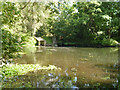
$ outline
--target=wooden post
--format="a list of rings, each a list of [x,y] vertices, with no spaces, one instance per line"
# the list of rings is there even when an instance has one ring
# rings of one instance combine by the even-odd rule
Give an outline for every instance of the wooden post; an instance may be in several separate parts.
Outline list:
[[[44,39],[44,47],[46,45],[46,41]]]
[[[38,41],[38,46],[40,46],[40,41]]]

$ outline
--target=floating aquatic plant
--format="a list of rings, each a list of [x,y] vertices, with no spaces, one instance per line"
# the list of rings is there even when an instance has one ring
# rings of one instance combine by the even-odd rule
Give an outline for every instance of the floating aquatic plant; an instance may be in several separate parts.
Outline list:
[[[18,75],[23,75],[31,71],[44,70],[60,70],[62,69],[55,67],[57,66],[51,65],[47,66],[49,67],[45,66],[42,66],[38,64],[8,64],[10,65],[3,66],[2,71],[2,75],[6,77]]]

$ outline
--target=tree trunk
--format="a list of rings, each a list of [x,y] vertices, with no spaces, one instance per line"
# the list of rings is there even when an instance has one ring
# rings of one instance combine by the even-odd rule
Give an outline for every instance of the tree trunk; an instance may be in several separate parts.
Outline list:
[[[57,46],[57,41],[55,36],[54,35],[52,39],[53,43],[53,46]]]
[[[110,40],[111,37],[111,33],[110,30],[112,29],[108,29],[106,32],[106,34]]]

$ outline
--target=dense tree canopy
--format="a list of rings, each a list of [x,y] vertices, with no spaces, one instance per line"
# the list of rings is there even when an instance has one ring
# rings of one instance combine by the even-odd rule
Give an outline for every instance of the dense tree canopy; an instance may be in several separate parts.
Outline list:
[[[26,2],[17,3],[7,2],[0,2],[2,5],[1,16],[2,27],[1,25],[2,33],[2,56],[5,58],[9,58],[13,56],[11,54],[18,52],[19,52],[25,47],[34,47],[36,42],[35,43],[34,35],[36,31],[40,29],[41,26],[45,23],[45,19],[49,16],[49,11],[50,10],[46,9],[45,3],[44,5],[41,1],[41,3],[31,2],[26,3]]]
[[[108,3],[102,2],[77,2],[70,6],[66,3],[61,3],[60,12],[60,13],[55,16],[58,18],[54,18],[53,15],[50,19],[49,17],[48,24],[50,25],[49,30],[56,35],[59,44],[59,41],[62,41],[62,44],[66,44],[64,43],[70,44],[74,43],[75,45],[86,46],[95,46],[99,45],[106,46],[115,45],[113,44],[117,43],[115,40],[119,41],[118,37],[119,27],[119,12],[120,14],[119,6],[120,4],[115,2],[106,2]]]

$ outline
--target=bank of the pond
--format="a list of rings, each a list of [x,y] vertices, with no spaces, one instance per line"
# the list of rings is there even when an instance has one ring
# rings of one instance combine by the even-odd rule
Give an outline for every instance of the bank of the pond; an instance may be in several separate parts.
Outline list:
[[[114,46],[99,46],[101,45],[95,46],[86,46],[74,45],[59,45],[56,47],[76,47],[89,48],[109,48],[120,47],[118,45]]]
[[[120,45],[120,43],[116,42],[118,43],[116,43],[113,45],[100,45],[102,44],[94,45],[88,44],[86,45],[82,44],[84,45],[76,44],[59,44],[56,46],[61,47],[89,47],[96,48],[100,48],[113,47],[119,47]]]

